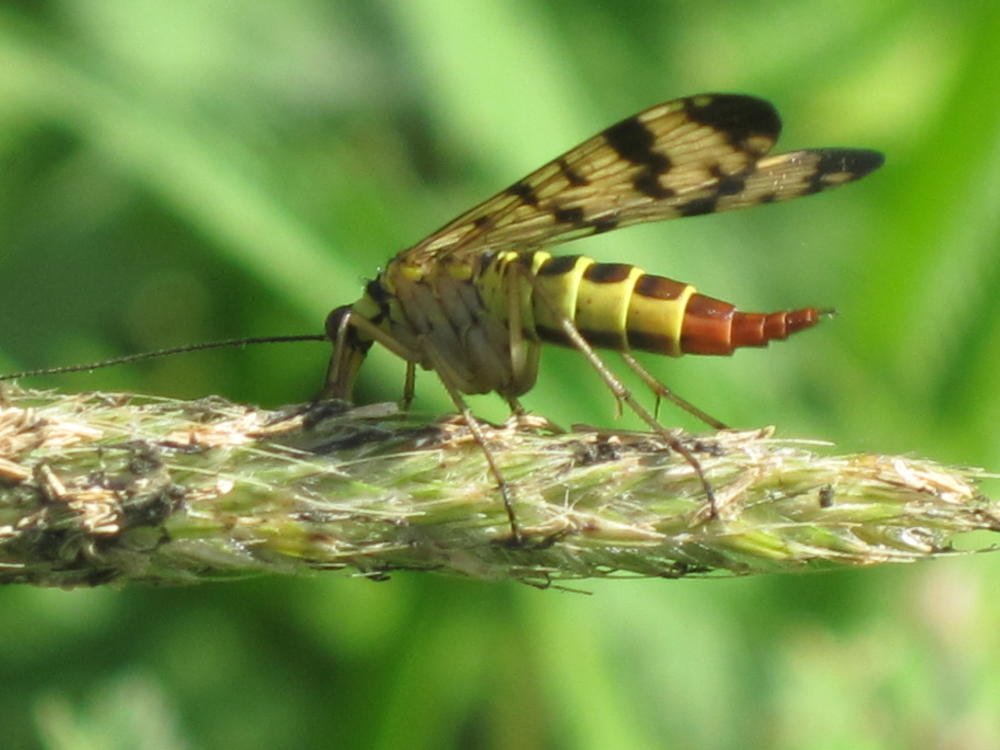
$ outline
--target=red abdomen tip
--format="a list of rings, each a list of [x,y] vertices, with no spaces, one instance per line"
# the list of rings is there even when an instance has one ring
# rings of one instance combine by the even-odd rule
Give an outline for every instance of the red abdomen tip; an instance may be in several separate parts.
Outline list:
[[[681,349],[684,353],[728,355],[740,347],[763,347],[773,340],[782,340],[794,333],[816,325],[821,317],[819,311],[812,307],[789,311],[781,311],[767,314],[742,312],[730,304],[699,294],[693,294],[686,307],[682,329]]]

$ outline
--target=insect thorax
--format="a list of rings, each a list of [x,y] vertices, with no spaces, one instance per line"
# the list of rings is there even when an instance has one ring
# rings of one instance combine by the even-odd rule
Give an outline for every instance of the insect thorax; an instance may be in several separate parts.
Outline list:
[[[522,306],[530,306],[530,289],[514,264],[528,262],[534,253],[498,252],[470,258],[444,258],[432,263],[408,263],[402,258],[393,259],[354,306],[354,312],[374,323],[396,346],[397,353],[428,370],[434,370],[464,393],[496,392],[506,397],[516,397],[533,387],[537,371],[539,342],[532,336],[525,336],[521,325],[511,326],[511,318],[519,318]]]

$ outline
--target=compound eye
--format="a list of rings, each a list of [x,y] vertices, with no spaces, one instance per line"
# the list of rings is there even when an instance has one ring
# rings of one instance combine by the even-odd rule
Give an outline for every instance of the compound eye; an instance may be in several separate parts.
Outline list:
[[[325,326],[326,337],[332,342],[337,342],[340,329],[344,321],[351,314],[352,305],[345,305],[334,309],[329,313],[326,319]]]

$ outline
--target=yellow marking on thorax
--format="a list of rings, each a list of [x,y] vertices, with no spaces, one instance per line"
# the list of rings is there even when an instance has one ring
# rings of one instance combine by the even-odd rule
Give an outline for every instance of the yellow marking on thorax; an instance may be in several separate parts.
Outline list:
[[[420,281],[425,275],[425,273],[423,269],[417,266],[404,264],[400,264],[398,267],[401,275],[405,281],[414,282]]]
[[[448,262],[446,265],[448,274],[456,281],[470,281],[473,276],[473,265],[467,261],[461,261],[459,262]]]

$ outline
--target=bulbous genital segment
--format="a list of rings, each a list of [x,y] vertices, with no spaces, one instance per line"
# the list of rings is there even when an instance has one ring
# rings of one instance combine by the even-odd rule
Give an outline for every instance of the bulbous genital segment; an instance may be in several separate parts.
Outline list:
[[[763,347],[773,340],[783,340],[792,334],[816,325],[820,319],[820,311],[814,307],[768,313],[739,312],[733,305],[695,292],[688,300],[681,328],[680,348],[682,353],[710,355],[730,355],[740,347]]]

